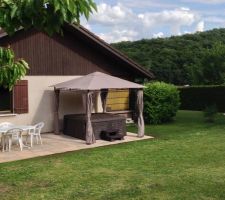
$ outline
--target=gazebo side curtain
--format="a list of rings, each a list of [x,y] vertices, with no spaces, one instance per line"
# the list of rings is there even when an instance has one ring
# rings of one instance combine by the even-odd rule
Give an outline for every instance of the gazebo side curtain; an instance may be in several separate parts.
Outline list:
[[[107,103],[106,105],[108,93],[108,89],[104,89],[102,90],[101,91],[100,96],[101,94],[101,99],[103,111],[103,113],[106,113],[106,109]]]
[[[144,131],[145,127],[144,129],[145,124],[144,126],[143,111],[143,89],[139,89],[138,91],[137,89],[137,98],[136,103],[137,109],[137,113],[138,121],[137,119],[138,131],[138,137],[144,137]]]
[[[59,134],[60,133],[59,126],[59,100],[60,90],[58,90],[54,89],[55,98],[55,102],[54,115],[54,130],[55,134]]]
[[[92,126],[91,119],[91,115],[93,107],[93,92],[89,91],[87,91],[86,96],[86,143],[88,144],[92,144],[96,142]]]

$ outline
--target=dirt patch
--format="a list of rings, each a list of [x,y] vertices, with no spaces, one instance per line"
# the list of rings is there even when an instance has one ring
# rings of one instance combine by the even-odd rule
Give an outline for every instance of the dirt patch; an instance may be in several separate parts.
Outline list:
[[[8,193],[10,190],[10,186],[6,185],[0,183],[0,194]]]

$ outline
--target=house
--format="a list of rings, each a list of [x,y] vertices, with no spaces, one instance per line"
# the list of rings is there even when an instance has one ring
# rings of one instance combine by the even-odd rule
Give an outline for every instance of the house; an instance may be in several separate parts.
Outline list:
[[[54,110],[54,94],[53,89],[49,86],[97,71],[105,73],[132,81],[135,81],[136,78],[142,78],[153,79],[153,74],[140,66],[125,56],[89,31],[82,27],[78,27],[70,25],[64,25],[64,36],[56,34],[52,37],[36,30],[20,30],[10,37],[5,32],[0,32],[0,46],[6,46],[10,45],[14,50],[17,58],[23,58],[29,63],[30,69],[24,80],[18,82],[15,86],[12,93],[0,87],[0,123],[6,121],[16,124],[33,124],[40,121],[45,121],[45,132],[49,132],[53,131]],[[66,114],[83,112],[82,95],[75,93],[65,93],[61,94],[60,111],[60,120]],[[129,101],[130,95],[127,91],[120,91],[116,93],[111,91],[108,102],[108,110],[112,111],[130,109]],[[96,96],[96,105],[95,111],[99,111],[100,105],[98,96]]]

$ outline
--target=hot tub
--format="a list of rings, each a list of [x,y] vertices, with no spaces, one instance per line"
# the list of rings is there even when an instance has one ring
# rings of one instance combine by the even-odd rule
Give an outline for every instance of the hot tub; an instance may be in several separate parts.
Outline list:
[[[95,113],[91,115],[91,120],[94,133],[96,139],[101,139],[100,136],[101,132],[106,131],[116,130],[119,133],[125,136],[126,134],[126,118],[122,116],[113,114],[103,113]],[[86,115],[82,114],[74,114],[70,115],[65,115],[64,118],[64,134],[70,136],[84,140],[85,140],[86,136]]]

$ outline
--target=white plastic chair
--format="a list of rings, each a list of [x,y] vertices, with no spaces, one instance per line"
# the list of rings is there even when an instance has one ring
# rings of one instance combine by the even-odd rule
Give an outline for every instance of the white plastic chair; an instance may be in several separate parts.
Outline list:
[[[13,124],[9,122],[2,122],[4,123],[0,123],[0,128],[7,128],[11,126],[13,126]],[[3,132],[1,135],[0,133],[0,142],[2,149],[3,152],[4,150],[4,145],[6,144],[3,144],[4,140],[3,138],[4,136]]]
[[[29,134],[30,136],[30,145],[32,148],[33,144],[33,140],[34,136],[36,139],[36,143],[39,144],[39,140],[41,145],[42,144],[41,131],[44,126],[44,122],[41,122],[39,123],[35,125],[34,124],[34,129],[29,130],[28,136]]]
[[[22,136],[23,130],[21,129],[15,128],[13,128],[7,131],[7,132],[3,134],[4,138],[3,151],[7,150],[10,151],[11,151],[11,147],[14,139],[16,139],[16,140],[19,144],[21,152],[23,149],[23,145]]]
[[[2,122],[4,123],[0,123],[0,128],[4,128],[7,127],[5,128],[15,125],[9,122]]]

